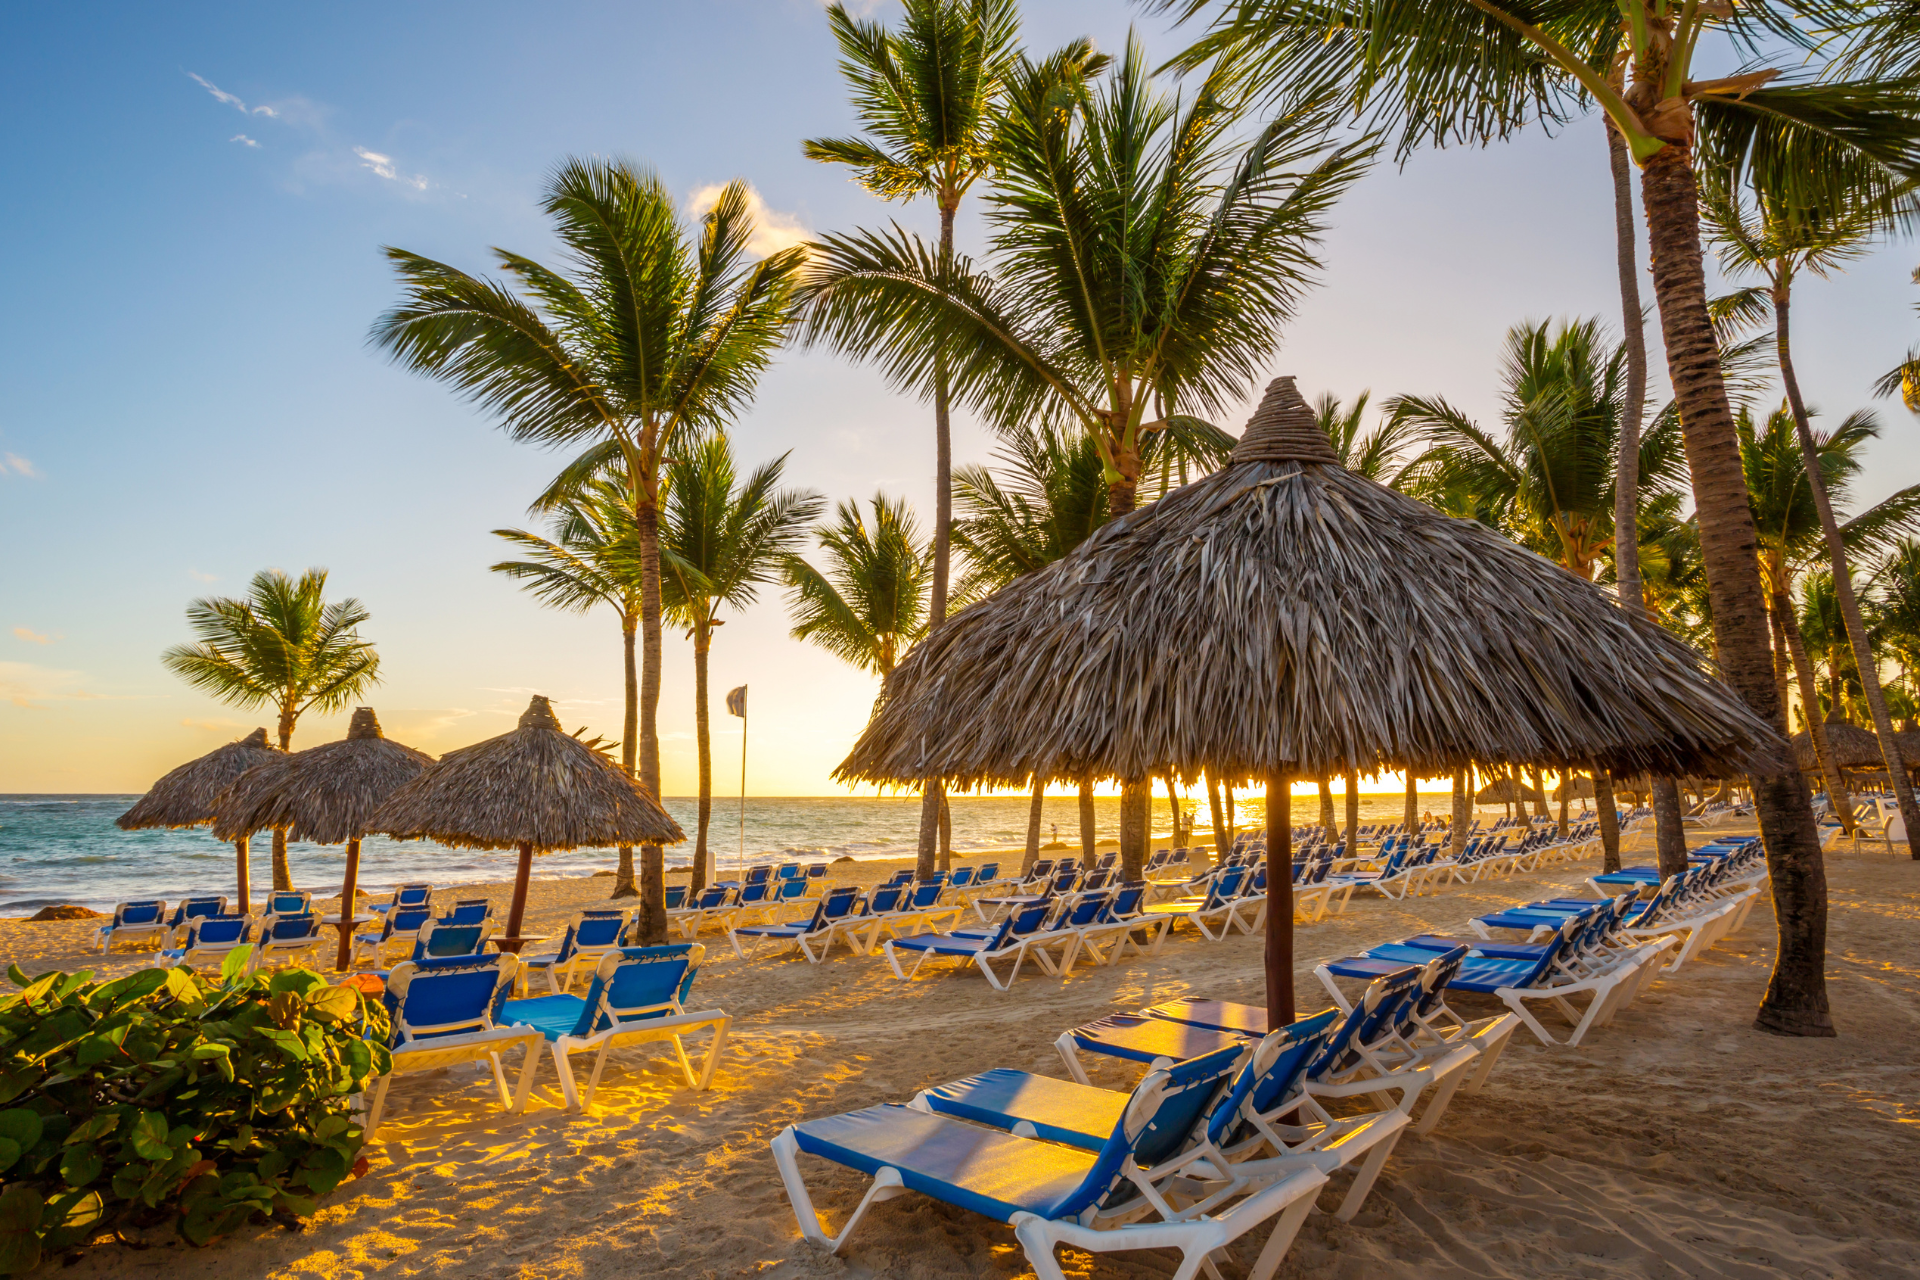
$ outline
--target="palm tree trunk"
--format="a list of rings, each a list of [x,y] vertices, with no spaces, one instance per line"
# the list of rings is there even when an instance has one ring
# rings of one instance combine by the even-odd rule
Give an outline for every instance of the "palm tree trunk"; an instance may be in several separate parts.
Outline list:
[[[1816,680],[1800,629],[1789,599],[1776,583],[1772,596],[1774,604],[1773,613],[1781,626],[1802,695],[1801,704],[1818,770],[1826,783],[1831,804],[1839,817],[1844,831],[1851,835],[1855,828],[1850,794],[1842,772],[1834,758],[1826,723],[1819,706]]]
[[[947,617],[951,553],[951,465],[950,400],[947,366],[943,352],[935,352],[936,505],[933,544],[933,566],[929,615],[932,629],[937,629]],[[916,867],[919,878],[931,877],[936,867],[936,847],[946,800],[943,782],[930,781],[924,791]],[[957,205],[940,201],[940,251],[943,263],[951,260],[953,245],[953,224]]]
[[[1410,768],[1406,774],[1406,790],[1404,820],[1407,835],[1418,838],[1420,834],[1418,791],[1418,780]]]
[[[1340,832],[1328,777],[1322,776],[1316,779],[1320,803],[1320,824],[1323,830],[1323,835],[1328,843],[1337,843],[1340,837]]]
[[[1150,813],[1152,798],[1152,776],[1148,774],[1132,779],[1123,780],[1121,808],[1120,863],[1123,881],[1134,882],[1144,879],[1143,869],[1150,840]]]
[[[1559,801],[1557,820],[1557,834],[1559,839],[1565,840],[1569,831],[1569,806],[1572,788],[1572,776],[1562,773],[1560,785],[1561,795]]]
[[[635,650],[638,614],[630,609],[622,617],[624,701],[622,744],[622,767],[628,777],[635,776],[637,753],[639,689]],[[633,847],[629,845],[618,846],[618,864],[611,898],[617,899],[637,896]]]
[[[689,898],[697,897],[705,888],[707,881],[708,845],[712,806],[712,771],[709,702],[709,663],[712,632],[709,620],[701,619],[696,624],[694,632],[695,701],[698,769],[697,829]]]
[[[1663,880],[1688,870],[1689,864],[1684,828],[1684,808],[1676,780],[1670,776],[1657,776],[1650,779],[1650,807],[1654,810],[1657,866]]]
[[[1782,732],[1791,735],[1789,683],[1791,679],[1792,661],[1779,608],[1775,602],[1769,609],[1775,676],[1782,714],[1789,719],[1780,726]],[[1769,600],[1777,602],[1778,594],[1770,591]]]
[[[250,865],[249,860],[249,836],[243,835],[233,841],[236,862],[237,902],[238,915],[251,915]]]
[[[1359,821],[1359,796],[1357,784],[1357,774],[1350,770],[1344,774],[1345,794],[1345,828],[1347,838],[1351,846],[1356,838]],[[1349,854],[1357,851],[1350,847]]]
[[[1761,718],[1777,723],[1779,711],[1766,642],[1765,600],[1758,574],[1757,543],[1736,433],[1707,304],[1698,218],[1699,195],[1688,147],[1671,141],[1647,159],[1642,169],[1642,194],[1649,230],[1655,290],[1670,379],[1682,423],[1719,659],[1728,680]],[[1824,980],[1827,893],[1818,834],[1806,785],[1784,742],[1762,745],[1752,776],[1756,810],[1768,858],[1779,938],[1775,967],[1754,1024],[1760,1029],[1790,1035],[1834,1035]]]
[[[1920,844],[1915,843],[1920,827],[1920,813],[1898,744],[1879,678],[1877,660],[1873,654],[1852,584],[1846,549],[1829,500],[1805,406],[1800,393],[1790,351],[1790,283],[1784,278],[1774,290],[1773,307],[1776,324],[1776,345],[1786,394],[1793,416],[1811,490],[1821,522],[1833,576],[1837,602],[1847,630],[1865,698],[1879,738],[1885,764],[1908,839],[1910,857],[1920,861]]]
[[[1040,833],[1045,793],[1045,780],[1036,774],[1033,781],[1032,795],[1021,872],[1023,877],[1030,872],[1037,858],[1040,844]]]
[[[650,477],[643,480],[648,489],[635,509],[641,552],[642,583],[641,600],[641,665],[638,769],[640,784],[658,801],[661,783],[658,729],[658,712],[662,680],[661,590],[657,482]],[[664,853],[658,844],[640,845],[640,902],[636,918],[640,945],[658,945],[667,941],[664,901]]]
[[[1230,839],[1223,808],[1219,783],[1210,769],[1206,781],[1214,839],[1216,863],[1223,860],[1227,853]]]
[[[1079,783],[1078,796],[1080,835],[1083,865],[1093,860],[1097,839],[1097,829],[1093,793],[1092,779],[1083,779]]]
[[[1592,772],[1598,823],[1601,838],[1604,875],[1616,872],[1621,869],[1619,814],[1610,772],[1606,769],[1595,767]]]
[[[1282,771],[1270,775],[1267,782],[1266,827],[1269,873],[1267,879],[1268,897],[1263,956],[1268,1025],[1277,1028],[1291,1024],[1295,1017],[1293,911],[1292,888],[1291,777]]]
[[[941,800],[939,814],[939,851],[938,872],[943,875],[951,873],[952,855],[952,824],[949,798],[943,794]]]
[[[1182,827],[1182,816],[1179,804],[1179,798],[1173,773],[1169,772],[1164,775],[1164,781],[1167,788],[1169,809],[1171,816],[1171,847],[1184,847],[1187,843]]]
[[[271,846],[271,863],[272,883],[274,891],[291,891],[293,887],[288,857],[286,829],[277,827],[273,831]],[[290,742],[297,718],[292,695],[288,695],[281,705],[277,727],[279,748],[283,752],[290,751]]]
[[[1231,777],[1222,782],[1224,807],[1226,823],[1226,847],[1230,849],[1237,834],[1236,822],[1237,814]]]

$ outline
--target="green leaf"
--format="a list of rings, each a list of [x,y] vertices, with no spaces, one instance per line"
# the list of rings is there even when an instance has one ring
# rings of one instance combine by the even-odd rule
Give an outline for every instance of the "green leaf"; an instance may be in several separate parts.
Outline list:
[[[16,1275],[31,1270],[39,1264],[42,1253],[40,1231],[45,1206],[41,1195],[31,1187],[16,1183],[0,1191],[0,1274]]]
[[[100,1224],[105,1212],[104,1202],[96,1190],[86,1189],[67,1192],[49,1200],[42,1217],[45,1251],[54,1252],[69,1248],[86,1240]]]
[[[237,947],[226,955],[222,962],[220,973],[222,986],[230,986],[245,973],[250,962],[253,948],[250,944]]]
[[[10,1156],[4,1154],[4,1148],[0,1148],[0,1171],[7,1169],[22,1153],[36,1145],[41,1139],[45,1126],[42,1116],[32,1111],[19,1108],[0,1110],[0,1139],[10,1143],[14,1149]]]
[[[71,1143],[93,1141],[111,1134],[118,1128],[122,1117],[121,1112],[114,1110],[104,1110],[93,1115],[69,1134],[64,1141]]]
[[[104,1158],[97,1147],[88,1142],[66,1147],[60,1163],[61,1175],[68,1185],[77,1188],[85,1186],[99,1177],[104,1168]]]
[[[167,1142],[168,1126],[164,1113],[143,1110],[137,1120],[129,1137],[130,1144],[135,1153],[143,1159],[153,1161],[163,1161],[171,1157],[174,1152]]]

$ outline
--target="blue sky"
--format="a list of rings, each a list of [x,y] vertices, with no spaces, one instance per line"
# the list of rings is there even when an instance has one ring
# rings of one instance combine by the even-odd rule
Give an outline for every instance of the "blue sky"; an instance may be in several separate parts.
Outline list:
[[[334,591],[366,602],[388,677],[372,699],[392,735],[436,753],[504,730],[533,690],[554,696],[567,723],[618,732],[618,636],[611,617],[553,615],[486,570],[502,551],[490,528],[525,523],[524,507],[561,459],[514,443],[443,388],[391,368],[364,343],[370,321],[397,296],[378,246],[390,243],[480,270],[489,245],[552,253],[536,204],[544,173],[565,154],[622,154],[652,165],[691,203],[701,188],[741,176],[755,184],[773,230],[793,235],[896,219],[929,230],[930,210],[886,205],[799,152],[802,137],[852,130],[825,20],[814,0],[711,0],[704,4],[84,5],[12,7],[1,44],[0,233],[12,250],[8,307],[0,315],[0,791],[140,791],[165,769],[265,721],[188,691],[159,666],[160,650],[185,638],[182,610],[193,595],[239,591],[257,568],[328,566]],[[1593,119],[1497,148],[1430,155],[1374,172],[1335,213],[1324,272],[1271,364],[1308,390],[1441,393],[1487,420],[1496,414],[1498,344],[1506,327],[1529,316],[1618,315],[1604,140]],[[786,352],[733,435],[746,461],[792,449],[789,478],[835,499],[888,490],[931,512],[931,414],[866,371],[821,353]],[[778,592],[718,634],[713,686],[752,685],[755,793],[832,794],[827,775],[865,719],[876,682],[789,638]],[[1918,337],[1910,245],[1892,245],[1798,295],[1795,339],[1806,393],[1834,417],[1867,403],[1867,385]],[[1043,50],[1082,33],[1113,49],[1135,23],[1157,56],[1183,42],[1119,0],[1030,2],[1026,41]],[[670,633],[662,721],[666,792],[692,790],[690,650]],[[1911,418],[1883,401],[1886,429],[1860,497],[1871,500],[1920,476]],[[993,442],[965,420],[955,434],[959,461],[987,461]],[[339,736],[341,721],[303,720],[296,747]],[[736,724],[716,714],[718,759],[733,759]],[[978,222],[964,217],[962,248],[978,247]]]

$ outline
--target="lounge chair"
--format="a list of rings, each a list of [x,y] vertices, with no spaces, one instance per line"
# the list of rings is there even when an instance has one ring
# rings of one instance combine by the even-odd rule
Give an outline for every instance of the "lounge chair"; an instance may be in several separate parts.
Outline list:
[[[128,901],[118,904],[109,922],[99,927],[95,939],[98,951],[108,953],[116,942],[153,938],[158,946],[164,946],[170,932],[164,899]]]
[[[297,915],[311,912],[313,895],[310,891],[290,890],[275,890],[267,896],[266,913],[270,915]]]
[[[394,1076],[481,1060],[489,1063],[501,1106],[516,1114],[524,1109],[544,1041],[535,1028],[506,1024],[498,1017],[501,1004],[514,982],[519,957],[509,954],[401,962],[388,976],[383,1000],[392,1021],[392,1070],[373,1086],[364,1136],[370,1141],[378,1130],[389,1085]],[[525,1048],[525,1059],[516,1088],[510,1099],[499,1056],[517,1046]]]
[[[1216,1276],[1209,1256],[1266,1220],[1278,1218],[1251,1272],[1252,1280],[1269,1280],[1327,1178],[1316,1169],[1304,1169],[1242,1196],[1208,1197],[1233,1203],[1224,1209],[1197,1205],[1175,1212],[1154,1186],[1148,1171],[1180,1152],[1197,1118],[1217,1094],[1232,1057],[1220,1057],[1150,1072],[1130,1096],[1098,1151],[985,1128],[891,1103],[789,1127],[772,1140],[772,1153],[804,1237],[837,1254],[873,1203],[908,1190],[1011,1225],[1038,1280],[1065,1280],[1054,1252],[1062,1243],[1092,1252],[1172,1248],[1182,1255],[1174,1280],[1193,1280],[1203,1267]],[[802,1153],[872,1177],[868,1191],[837,1236],[825,1230],[798,1169]]]
[[[378,931],[353,935],[350,963],[355,965],[368,960],[377,968],[383,964],[389,949],[403,947],[410,951],[421,929],[432,917],[432,909],[427,904],[400,908],[389,912]]]
[[[1001,918],[997,926],[986,937],[958,933],[928,933],[890,940],[884,944],[885,957],[900,980],[911,980],[929,958],[947,956],[973,963],[983,972],[996,991],[1007,991],[1017,976],[1026,956],[1030,937],[1038,931],[1054,908],[1050,899],[1020,909]],[[915,953],[916,959],[912,971],[902,970],[897,950]],[[1012,967],[1004,981],[993,970],[992,963],[1012,959]]]
[[[185,926],[184,937],[176,948],[161,950],[159,960],[167,966],[182,965],[191,966],[199,962],[223,963],[228,955],[240,948],[250,946],[254,921],[250,916],[194,916]]]
[[[426,960],[483,954],[486,940],[496,931],[492,922],[455,924],[444,918],[434,918],[423,923],[415,939],[411,959],[416,962]]]
[[[694,902],[679,910],[668,913],[668,926],[690,940],[694,938],[707,923],[722,920],[731,922],[737,886],[715,885],[706,889]]]
[[[621,949],[601,956],[585,997],[560,994],[506,1002],[502,1016],[535,1028],[549,1044],[568,1109],[583,1111],[590,1106],[611,1049],[644,1042],[671,1041],[689,1087],[705,1090],[709,1085],[730,1025],[730,1016],[719,1010],[688,1012],[682,1005],[706,953],[699,943],[664,946]],[[704,1029],[713,1033],[704,1065],[697,1074],[688,1058],[682,1036]],[[595,1051],[594,1067],[583,1095],[578,1091],[570,1063],[571,1054]]]
[[[1116,965],[1130,948],[1144,958],[1157,956],[1172,923],[1172,917],[1167,915],[1149,916],[1143,912],[1144,897],[1148,887],[1144,881],[1122,884],[1111,896],[1094,920],[1079,928],[1080,948],[1097,965]]]
[[[982,923],[991,924],[1002,914],[1020,911],[1072,891],[1079,877],[1068,860],[1042,882],[1036,883],[1032,877],[1022,884],[1022,889],[1033,888],[1034,892],[1019,892],[1011,895],[978,897],[973,900],[972,905]]]
[[[1172,922],[1184,919],[1194,925],[1209,940],[1218,941],[1226,937],[1232,928],[1236,901],[1239,897],[1241,886],[1248,874],[1248,867],[1232,866],[1216,873],[1204,895],[1177,899],[1147,906],[1143,910],[1147,916],[1164,915]]]
[[[394,911],[412,908],[424,908],[429,906],[433,890],[430,882],[406,882],[395,887],[392,897],[388,903],[372,904],[370,909],[377,914],[386,915]]]
[[[491,919],[493,912],[493,904],[488,898],[457,900],[448,914],[438,918],[440,923],[450,925],[472,925],[485,923]]]
[[[589,910],[569,924],[558,949],[554,953],[523,957],[519,982],[522,990],[535,972],[545,973],[550,995],[570,990],[574,974],[583,966],[596,967],[601,956],[620,947],[628,924],[625,910]]]
[[[743,959],[752,958],[746,946],[751,943],[772,943],[776,952],[792,945],[811,963],[822,963],[836,939],[845,940],[851,949],[864,954],[856,936],[860,921],[858,910],[860,905],[859,890],[854,886],[841,886],[830,891],[816,903],[812,917],[805,921],[735,927],[729,930],[728,937],[737,955]]]
[[[678,884],[664,887],[664,907],[666,911],[671,912],[684,908],[690,885]]]
[[[321,920],[311,912],[292,915],[270,915],[264,920],[250,962],[255,971],[275,963],[292,963],[303,956],[316,964],[322,962],[327,940],[323,937]]]
[[[1027,939],[1027,952],[1049,975],[1070,977],[1073,963],[1083,945],[1085,929],[1093,926],[1112,900],[1114,891],[1102,888],[1077,893],[1059,901],[1050,919]]]
[[[203,895],[180,900],[166,919],[170,938],[183,935],[189,922],[197,918],[227,915],[228,898],[218,895]]]

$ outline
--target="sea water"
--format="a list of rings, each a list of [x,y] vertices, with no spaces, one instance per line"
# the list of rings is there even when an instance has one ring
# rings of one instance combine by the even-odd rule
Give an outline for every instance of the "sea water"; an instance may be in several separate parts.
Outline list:
[[[121,831],[113,822],[140,798],[136,795],[0,795],[0,915],[24,916],[48,905],[69,903],[103,909],[130,898],[177,899],[191,893],[234,893],[234,850],[204,829]],[[717,868],[726,875],[745,863],[778,860],[888,859],[911,856],[916,848],[921,801],[908,797],[747,798],[743,818],[739,800],[714,800],[708,844]],[[399,842],[375,835],[364,841],[359,884],[376,895],[401,882],[420,880],[442,885],[510,880],[515,870],[516,852],[455,849],[424,841]],[[951,800],[952,846],[959,856],[1020,848],[1025,839],[1030,798],[956,796]],[[294,883],[323,897],[337,894],[344,874],[345,848],[295,842],[288,849]],[[544,854],[535,860],[535,878],[580,877],[611,869],[618,860],[614,849],[594,848]],[[1078,800],[1072,796],[1045,799],[1041,841],[1078,842]],[[689,865],[697,821],[697,801],[671,796],[664,805],[688,834],[688,842],[667,849],[668,867]],[[263,833],[251,843],[251,879],[256,898],[271,887],[270,837]],[[1404,795],[1363,795],[1362,821],[1398,821],[1404,807]],[[1119,798],[1097,797],[1094,804],[1100,839],[1118,839]],[[1233,822],[1242,828],[1264,822],[1264,804],[1259,798],[1239,798]],[[1152,807],[1153,833],[1162,839],[1172,832],[1170,807],[1162,794]],[[1295,818],[1312,821],[1317,801],[1295,797]],[[1189,795],[1186,808],[1207,826],[1207,801]],[[1421,795],[1422,808],[1445,812],[1447,795]]]

